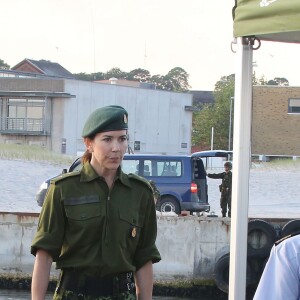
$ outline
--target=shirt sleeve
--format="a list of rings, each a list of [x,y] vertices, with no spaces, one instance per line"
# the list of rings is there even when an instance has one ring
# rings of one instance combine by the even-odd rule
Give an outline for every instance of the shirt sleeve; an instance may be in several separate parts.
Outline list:
[[[157,225],[155,205],[152,193],[146,193],[147,197],[146,202],[147,200],[147,205],[145,217],[144,225],[142,229],[141,234],[133,262],[137,270],[141,268],[144,264],[151,260],[153,264],[161,260],[160,254],[155,244],[156,239],[157,235]]]
[[[63,241],[64,231],[63,229],[65,220],[63,211],[60,200],[61,196],[60,189],[55,184],[51,184],[47,193],[43,207],[39,217],[38,228],[32,243],[31,248],[31,254],[36,255],[37,249],[42,249],[48,252],[51,256],[54,262],[58,259],[60,254]]]
[[[266,265],[254,297],[253,300],[264,300],[268,299],[277,300],[299,300],[299,271],[298,250],[295,249],[291,241],[286,240],[277,246],[273,246],[270,255],[269,259]]]
[[[224,173],[210,173],[206,175],[210,178],[217,179],[223,179],[224,175]]]

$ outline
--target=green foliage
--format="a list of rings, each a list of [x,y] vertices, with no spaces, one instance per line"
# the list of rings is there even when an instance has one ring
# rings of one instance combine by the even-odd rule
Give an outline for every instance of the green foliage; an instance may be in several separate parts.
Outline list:
[[[235,76],[236,75],[232,74],[228,76],[224,76],[216,83],[214,93],[215,102],[214,105],[206,105],[198,112],[194,114],[193,128],[192,143],[194,145],[201,145],[201,148],[206,149],[210,149],[212,127],[214,128],[214,132],[213,149],[227,149],[228,147],[229,130],[230,116],[230,108],[231,98],[234,94],[234,86]],[[234,116],[232,109],[232,125]],[[232,107],[233,109],[233,100],[232,102]]]
[[[92,74],[81,73],[73,74],[74,76],[77,80],[90,81],[104,80],[105,78],[104,74],[100,72],[96,73],[90,73]]]
[[[10,66],[7,64],[1,59],[0,60],[0,68],[5,69],[10,69]]]
[[[144,69],[138,68],[133,70],[128,73],[127,74],[126,79],[129,80],[137,81],[142,82],[148,82],[151,76],[149,71]]]
[[[123,71],[119,68],[113,68],[108,71],[108,72],[104,74],[104,79],[108,80],[109,79],[111,78],[124,79],[126,78],[127,73]]]
[[[8,144],[0,143],[0,159],[20,159],[33,161],[37,161],[50,162],[54,164],[65,164],[70,165],[74,158],[70,156],[59,154],[54,153],[44,148],[37,146],[32,146],[21,144],[20,145],[16,144]]]
[[[265,84],[270,85],[285,86],[289,86],[289,82],[286,78],[276,77],[272,80],[270,80]]]
[[[178,92],[186,92],[190,87],[188,83],[188,79],[189,75],[185,70],[179,67],[175,67],[169,71],[166,75],[153,75],[152,77],[149,71],[141,68],[135,69],[129,72],[125,72],[118,68],[113,68],[107,72],[103,73],[99,72],[90,74],[82,73],[73,74],[76,79],[81,80],[91,81],[102,80],[107,80],[111,78],[123,79],[141,82],[145,82],[154,83],[157,89]]]
[[[171,69],[165,77],[165,81],[167,82],[168,86],[168,90],[170,90],[178,92],[183,92],[187,91],[190,87],[188,83],[188,78],[189,76],[187,72],[183,69],[179,67],[174,67],[176,68]]]
[[[200,111],[194,113],[193,118],[192,146],[198,146],[202,149],[210,149],[212,127],[214,127],[214,149],[228,149],[229,141],[230,110],[231,98],[234,97],[235,75],[231,73],[231,75],[222,77],[215,85],[214,95],[215,101],[213,105],[206,105],[202,106]],[[285,78],[277,77],[272,80],[266,80],[263,75],[260,79],[257,79],[254,72],[252,80],[253,85],[271,85],[288,86],[290,82]],[[234,114],[234,102],[232,98],[231,133],[231,145],[232,145]]]

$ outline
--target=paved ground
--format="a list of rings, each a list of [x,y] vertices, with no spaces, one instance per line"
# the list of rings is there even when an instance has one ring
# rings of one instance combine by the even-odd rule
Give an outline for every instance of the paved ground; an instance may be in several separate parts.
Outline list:
[[[300,166],[291,166],[283,168],[269,168],[256,166],[250,170],[249,195],[249,216],[254,217],[278,217],[299,218],[300,204],[299,198]],[[0,187],[0,211],[9,212],[40,212],[40,207],[36,204],[35,195],[41,183],[47,178],[52,177],[60,173],[62,169],[68,167],[64,165],[53,165],[46,163],[17,160],[0,160],[0,164],[2,172]],[[208,191],[211,210],[220,216],[219,200],[220,194],[217,188],[221,180],[207,178],[209,187]]]

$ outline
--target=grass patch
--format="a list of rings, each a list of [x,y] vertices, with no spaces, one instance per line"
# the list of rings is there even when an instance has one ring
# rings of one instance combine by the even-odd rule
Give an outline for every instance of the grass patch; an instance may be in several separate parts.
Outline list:
[[[265,161],[264,166],[268,168],[279,169],[296,169],[300,168],[300,159],[293,160],[292,158],[277,158],[275,159],[270,160],[272,161],[266,162]]]
[[[50,162],[56,164],[65,164],[69,165],[76,157],[71,156],[54,153],[48,150],[38,146],[21,145],[15,144],[6,144],[0,143],[0,159],[10,159],[10,160],[14,159],[34,161]]]

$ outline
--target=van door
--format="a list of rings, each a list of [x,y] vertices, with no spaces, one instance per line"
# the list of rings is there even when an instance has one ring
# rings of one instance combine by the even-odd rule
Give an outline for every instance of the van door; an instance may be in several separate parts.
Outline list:
[[[198,189],[198,194],[200,201],[204,201],[208,202],[208,188],[206,174],[206,169],[210,167],[210,163],[209,159],[213,161],[213,158],[221,158],[221,166],[223,169],[223,161],[229,160],[232,156],[232,151],[220,150],[209,150],[207,151],[202,151],[193,153],[191,156],[193,162],[194,168],[194,179]]]
[[[206,170],[205,170],[203,162],[201,158],[194,158],[192,159],[193,167],[192,169],[193,173],[192,178],[194,178],[194,182],[196,183],[197,187],[197,192],[199,200],[199,202],[208,202],[208,188],[206,176]]]

